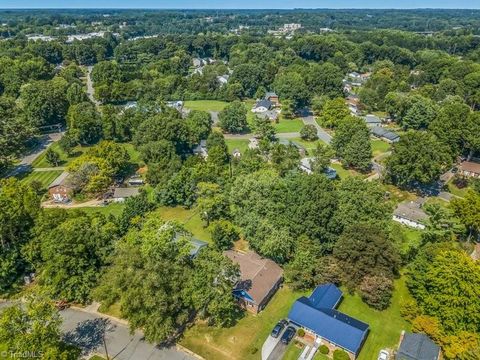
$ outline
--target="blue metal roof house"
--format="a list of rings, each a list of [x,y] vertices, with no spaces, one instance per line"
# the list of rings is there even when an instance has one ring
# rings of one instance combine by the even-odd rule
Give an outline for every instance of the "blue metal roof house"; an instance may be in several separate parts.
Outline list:
[[[352,354],[356,357],[358,354],[369,332],[369,325],[340,312],[335,309],[341,300],[343,295],[340,289],[333,284],[325,284],[317,287],[309,297],[301,297],[294,303],[289,313],[288,318],[291,322],[322,339],[323,342],[327,342],[334,347],[340,348]]]

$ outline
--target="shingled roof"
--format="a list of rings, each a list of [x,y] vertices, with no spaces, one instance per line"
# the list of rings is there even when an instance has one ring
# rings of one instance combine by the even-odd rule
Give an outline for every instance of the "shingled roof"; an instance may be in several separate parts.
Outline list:
[[[429,337],[424,334],[406,333],[403,337],[402,341],[398,350],[396,360],[436,360],[440,358],[440,347],[433,342]]]

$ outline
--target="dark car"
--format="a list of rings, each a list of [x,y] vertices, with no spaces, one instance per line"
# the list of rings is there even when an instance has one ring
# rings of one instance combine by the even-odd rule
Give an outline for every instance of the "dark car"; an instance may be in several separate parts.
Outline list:
[[[291,327],[293,326],[288,326],[281,338],[281,342],[284,344],[288,344],[294,336],[296,332],[295,328]]]
[[[284,320],[282,320],[276,324],[271,333],[271,335],[273,338],[277,338],[280,334],[286,325]]]

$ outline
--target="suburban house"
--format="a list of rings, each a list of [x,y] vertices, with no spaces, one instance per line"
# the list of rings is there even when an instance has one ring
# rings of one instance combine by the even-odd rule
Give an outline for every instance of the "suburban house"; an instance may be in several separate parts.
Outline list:
[[[123,202],[128,198],[136,196],[139,194],[139,188],[133,187],[131,187],[125,188],[118,187],[114,189],[113,198],[114,202]]]
[[[196,155],[202,156],[203,158],[207,158],[208,156],[207,145],[207,141],[205,140],[201,140],[199,144],[193,149],[193,153]]]
[[[70,197],[74,189],[69,185],[67,179],[69,174],[68,172],[64,172],[56,178],[49,186],[48,191],[49,195],[54,202],[61,202],[63,203],[68,202],[72,199]]]
[[[407,201],[399,204],[393,213],[393,220],[410,227],[423,230],[425,227],[425,223],[429,216],[425,213],[421,207],[421,203],[412,201]]]
[[[359,99],[357,96],[353,95],[349,95],[345,100],[348,107],[352,115],[358,115],[360,112],[359,103]]]
[[[277,94],[274,92],[267,92],[264,97],[267,101],[268,100],[274,104],[274,106],[280,106],[279,98]]]
[[[480,178],[480,163],[478,163],[470,161],[465,161],[460,164],[459,169],[461,174],[467,177],[469,177]]]
[[[343,296],[341,291],[336,285],[328,283],[318,286],[308,298],[303,296],[296,300],[291,309],[288,315],[288,319],[297,326],[304,329],[307,335],[314,338],[317,345],[325,345],[329,348],[331,352],[338,348],[347,352],[351,359],[355,359],[358,355],[367,337],[369,330],[369,325],[336,310]]]
[[[403,330],[400,339],[400,345],[396,354],[395,359],[398,360],[440,360],[442,356],[440,347],[433,342],[427,335],[420,333],[405,333]]]
[[[265,99],[263,99],[257,101],[252,109],[252,112],[257,113],[261,113],[266,112],[272,109],[273,107],[273,102],[269,100]]]
[[[279,287],[283,279],[283,269],[273,261],[262,257],[254,252],[250,251],[246,253],[232,250],[224,251],[225,256],[231,259],[234,263],[239,265],[241,274],[240,279],[236,284],[233,290],[234,297],[238,300],[239,304],[247,310],[256,314],[264,309],[269,300],[275,293]]]
[[[256,112],[256,116],[260,118],[261,119],[273,121],[276,121],[278,118],[280,113],[279,110],[275,109],[271,110],[270,110],[263,112]]]
[[[382,127],[378,126],[371,126],[370,131],[373,136],[383,140],[389,143],[392,143],[397,142],[400,140],[400,136],[397,134]]]
[[[382,123],[381,119],[377,116],[372,114],[369,114],[364,117],[365,122],[368,127],[381,126],[382,124]]]
[[[308,174],[312,174],[313,173],[312,169],[311,162],[313,158],[302,158],[300,161],[300,169]],[[324,172],[325,176],[329,179],[332,180],[336,179],[337,175],[337,174],[336,170],[330,167],[328,167]]]

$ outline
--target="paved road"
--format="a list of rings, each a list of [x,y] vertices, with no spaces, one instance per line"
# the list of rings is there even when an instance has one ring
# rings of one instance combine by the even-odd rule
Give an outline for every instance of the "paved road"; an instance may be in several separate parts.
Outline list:
[[[86,80],[87,90],[87,95],[91,102],[94,103],[97,108],[100,106],[100,102],[95,99],[94,95],[94,91],[93,82],[91,76],[93,70],[93,66],[88,66],[87,69],[87,76]]]
[[[62,330],[65,340],[80,347],[84,356],[93,353],[99,353],[106,357],[106,354],[103,339],[105,339],[107,350],[110,358],[120,360],[194,360],[194,357],[179,350],[174,347],[170,348],[159,348],[143,340],[143,334],[138,331],[133,334],[130,334],[128,327],[122,324],[97,315],[74,309],[67,309],[60,312],[63,319]],[[11,304],[4,302],[0,302],[0,310]]]
[[[301,117],[305,125],[314,125],[317,130],[317,134],[319,138],[319,139],[328,144],[330,144],[332,139],[332,136],[326,132],[323,128],[319,126],[314,117],[313,114],[310,109],[302,109],[300,112]]]
[[[7,175],[7,177],[14,176],[30,171],[32,167],[32,163],[54,142],[60,140],[64,133],[52,133],[44,135],[40,138],[38,145],[33,148],[29,153],[25,155],[17,166],[11,171]]]

